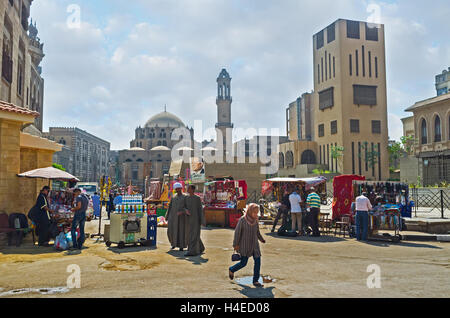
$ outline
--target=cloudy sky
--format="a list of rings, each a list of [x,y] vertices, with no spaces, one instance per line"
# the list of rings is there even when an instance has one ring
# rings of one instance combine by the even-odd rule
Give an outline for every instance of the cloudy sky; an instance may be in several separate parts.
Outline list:
[[[37,0],[33,2],[31,16],[36,20],[46,56],[42,64],[45,81],[45,99],[44,128],[59,126],[76,126],[111,142],[111,149],[128,148],[136,127],[144,124],[153,115],[162,111],[167,103],[167,110],[182,118],[187,125],[192,126],[195,120],[202,120],[204,129],[216,124],[216,78],[222,68],[227,68],[232,78],[232,120],[237,128],[279,128],[285,135],[285,108],[301,94],[313,89],[312,35],[339,18],[367,21],[370,16],[379,18],[385,26],[386,42],[389,126],[391,139],[398,139],[403,133],[400,118],[410,115],[403,110],[415,102],[435,95],[434,76],[450,66],[450,38],[447,27],[450,10],[448,0],[437,0],[430,2],[418,0],[363,1],[357,0],[95,0]],[[371,4],[379,5],[380,11],[367,12]],[[79,12],[80,24],[76,24]]]

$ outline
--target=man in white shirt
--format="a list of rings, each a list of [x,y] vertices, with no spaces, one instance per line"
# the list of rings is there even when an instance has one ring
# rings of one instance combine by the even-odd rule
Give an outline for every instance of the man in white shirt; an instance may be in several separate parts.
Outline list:
[[[356,215],[355,219],[356,223],[356,236],[358,241],[367,241],[368,235],[368,226],[369,216],[368,212],[373,208],[368,198],[366,193],[362,193],[362,195],[357,197],[355,201],[356,211]]]
[[[301,236],[303,232],[302,227],[302,210],[300,204],[302,201],[301,196],[298,194],[296,188],[289,197],[289,199],[291,207],[292,229],[293,233],[296,229],[296,225],[298,225],[298,229]]]

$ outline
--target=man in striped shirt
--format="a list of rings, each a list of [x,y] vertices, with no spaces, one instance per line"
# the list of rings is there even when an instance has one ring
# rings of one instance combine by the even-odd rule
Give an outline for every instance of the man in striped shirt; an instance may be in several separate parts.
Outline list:
[[[310,189],[310,193],[307,198],[307,205],[310,209],[311,213],[311,226],[313,231],[313,235],[311,236],[318,237],[320,236],[319,225],[319,217],[321,202],[321,200],[318,194],[316,193],[314,188],[313,187]]]

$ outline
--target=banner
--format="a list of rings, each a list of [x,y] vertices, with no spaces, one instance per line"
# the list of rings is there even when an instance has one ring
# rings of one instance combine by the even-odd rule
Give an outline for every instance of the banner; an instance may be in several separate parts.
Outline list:
[[[191,182],[194,183],[203,183],[206,181],[205,170],[205,163],[203,159],[204,158],[190,158],[190,166]]]
[[[341,216],[347,215],[352,217],[351,209],[351,205],[353,198],[353,189],[352,184],[353,180],[360,180],[364,181],[366,177],[355,175],[342,175],[334,178],[333,181],[333,193],[332,216],[332,220],[339,220]]]

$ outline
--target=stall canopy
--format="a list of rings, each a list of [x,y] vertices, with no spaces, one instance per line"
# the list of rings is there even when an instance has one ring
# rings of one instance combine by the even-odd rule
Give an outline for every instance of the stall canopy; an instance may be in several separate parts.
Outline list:
[[[34,178],[39,178],[51,180],[70,181],[72,181],[79,182],[80,180],[74,176],[64,171],[57,169],[53,167],[49,167],[47,168],[43,168],[37,169],[19,174],[18,175],[19,177]]]
[[[326,183],[327,179],[326,178],[322,176],[317,176],[319,177],[303,178],[274,178],[263,181],[262,190],[263,194],[267,193],[271,189],[271,185],[273,184],[280,183],[301,183],[305,184],[305,189],[308,190],[312,188],[310,187],[315,187],[323,183]]]

